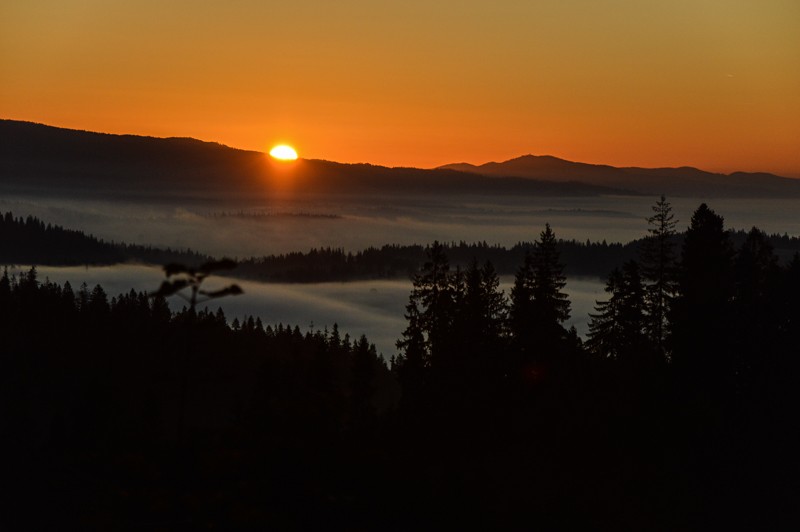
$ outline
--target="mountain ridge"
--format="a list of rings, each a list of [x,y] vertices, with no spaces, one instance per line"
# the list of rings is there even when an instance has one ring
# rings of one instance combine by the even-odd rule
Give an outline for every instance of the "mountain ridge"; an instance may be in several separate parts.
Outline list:
[[[160,137],[114,134],[64,128],[0,118],[0,193],[142,199],[180,198],[203,200],[242,198],[256,199],[291,194],[295,196],[318,194],[369,194],[569,196],[626,195],[658,195],[700,197],[800,197],[800,181],[766,173],[735,172],[727,175],[710,173],[693,167],[659,168],[617,167],[569,161],[552,156],[525,155],[508,161],[477,165],[458,163],[427,169],[408,167],[389,167],[367,163],[343,163],[318,159],[301,159],[289,164],[271,159],[264,153],[186,137]]]
[[[367,163],[342,163],[313,159],[302,159],[289,163],[273,160],[264,153],[233,148],[218,143],[182,138],[165,138],[110,134],[66,129],[28,122],[0,120],[0,190],[7,193],[131,198],[156,199],[167,196],[205,200],[224,198],[266,198],[289,193],[295,196],[313,194],[433,194],[482,194],[575,195],[623,194],[632,192],[594,185],[549,182],[515,178],[495,180],[472,173],[443,170],[402,167],[391,168]]]
[[[763,172],[733,172],[729,174],[715,173],[689,166],[653,168],[633,167],[615,167],[610,165],[575,162],[548,155],[536,155],[528,154],[501,162],[490,162],[479,165],[467,163],[458,163],[439,166],[438,169],[449,169],[493,177],[515,177],[533,179],[544,179],[559,182],[575,180],[585,183],[633,190],[647,194],[663,194],[681,196],[703,196],[784,197],[787,193],[793,197],[800,197],[800,180]]]

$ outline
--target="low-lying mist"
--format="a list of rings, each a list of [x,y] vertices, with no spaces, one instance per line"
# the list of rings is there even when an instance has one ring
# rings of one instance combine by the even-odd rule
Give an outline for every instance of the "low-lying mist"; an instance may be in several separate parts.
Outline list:
[[[0,212],[11,211],[17,216],[33,215],[46,222],[84,231],[106,240],[193,250],[212,255],[240,258],[309,250],[314,247],[334,247],[356,252],[372,245],[462,241],[506,245],[537,239],[545,223],[550,223],[559,239],[626,242],[645,235],[654,198],[642,197],[523,198],[503,197],[464,197],[427,199],[410,197],[370,198],[360,196],[277,202],[272,204],[205,202],[163,203],[44,200],[20,197],[0,197]],[[365,333],[387,358],[396,351],[394,345],[405,326],[403,314],[411,284],[409,280],[375,281],[342,283],[302,284],[263,284],[242,280],[245,295],[211,302],[214,310],[221,305],[230,320],[248,315],[259,316],[265,324],[292,324],[304,329],[330,327],[335,323],[353,338]],[[724,216],[727,228],[749,228],[754,225],[766,231],[800,236],[800,218],[795,215],[795,200],[753,200],[729,199],[708,201],[710,206]],[[103,285],[110,296],[131,290],[155,290],[164,277],[158,268],[128,265],[103,268],[40,268],[40,274],[60,283],[68,279],[76,290],[82,282]],[[572,279],[567,284],[573,307],[571,322],[583,336],[596,299],[605,299],[602,279]],[[685,228],[701,199],[670,198],[680,231]],[[174,296],[171,303],[178,310],[184,303]],[[503,286],[508,294],[511,278],[503,278]]]
[[[241,258],[308,250],[315,247],[333,247],[355,252],[370,246],[380,247],[385,244],[426,244],[435,240],[477,242],[512,246],[518,242],[535,240],[546,223],[550,223],[558,238],[615,242],[627,242],[647,234],[647,218],[656,199],[647,197],[582,197],[560,198],[466,197],[427,199],[409,197],[363,197],[359,196],[276,202],[271,204],[188,202],[179,205],[171,203],[101,202],[68,200],[45,200],[3,197],[0,201],[0,211],[12,211],[17,216],[35,215],[45,222],[85,231],[105,240],[184,249],[188,248],[211,255]],[[800,219],[795,215],[796,200],[757,200],[726,199],[709,201],[709,205],[726,218],[726,227],[748,229],[754,225],[765,231],[800,235]],[[683,198],[669,199],[672,203],[680,231],[685,229],[701,200]]]
[[[338,324],[341,335],[349,334],[354,340],[364,333],[386,359],[396,353],[395,343],[406,326],[404,311],[412,285],[411,280],[385,280],[307,284],[261,283],[243,280],[237,282],[244,290],[244,295],[213,300],[206,304],[210,310],[223,309],[229,322],[249,316],[259,316],[265,325],[298,325],[303,332],[332,327],[334,323]],[[105,267],[37,267],[39,278],[62,284],[68,280],[76,292],[84,282],[91,289],[97,284],[102,285],[110,298],[129,291],[155,291],[165,277],[159,268],[137,265],[121,265]],[[569,279],[566,289],[572,302],[572,316],[567,325],[575,325],[582,336],[587,332],[588,313],[592,311],[595,301],[605,297],[602,283],[594,279]],[[210,289],[220,288],[232,282],[227,278],[209,277],[204,284]],[[173,310],[180,310],[187,303],[179,297],[173,296],[168,299]],[[501,280],[501,287],[508,295],[513,279],[505,275]],[[10,269],[10,273],[26,272],[27,266]]]

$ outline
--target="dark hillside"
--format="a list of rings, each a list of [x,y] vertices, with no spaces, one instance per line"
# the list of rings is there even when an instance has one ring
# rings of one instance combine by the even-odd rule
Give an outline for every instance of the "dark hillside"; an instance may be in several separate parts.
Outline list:
[[[604,186],[513,178],[500,180],[449,170],[428,170],[412,168],[390,168],[366,164],[345,164],[319,160],[300,160],[289,163],[276,161],[262,153],[235,149],[218,144],[183,138],[158,138],[127,135],[115,135],[72,130],[24,122],[1,120],[0,128],[0,192],[18,194],[160,201],[171,199],[217,201],[228,199],[262,200],[275,195],[360,194],[386,195],[403,194],[465,194],[592,195],[624,192]]]
[[[695,197],[743,197],[766,198],[800,197],[800,179],[792,179],[765,173],[752,173],[736,172],[728,175],[709,172],[690,167],[668,168],[619,168],[607,165],[597,165],[569,161],[550,156],[525,155],[505,162],[492,162],[477,166],[465,163],[445,165],[441,168],[495,177],[518,177],[559,182],[578,181],[588,184],[628,190],[643,194]]]

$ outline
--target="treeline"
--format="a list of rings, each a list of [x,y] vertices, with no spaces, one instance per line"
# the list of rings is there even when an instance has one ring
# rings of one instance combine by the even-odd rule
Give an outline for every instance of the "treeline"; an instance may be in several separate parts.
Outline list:
[[[298,252],[253,258],[241,261],[237,275],[264,281],[299,282],[316,282],[384,278],[411,278],[424,263],[431,246],[387,244],[379,248],[371,247],[359,252],[347,252],[340,248],[315,248],[306,253]],[[635,255],[636,243],[626,245],[602,242],[558,241],[559,248],[572,265],[566,273],[577,275],[605,275],[615,265],[629,256]],[[466,267],[474,257],[480,261],[492,261],[500,274],[513,274],[516,268],[533,244],[528,242],[521,242],[509,249],[498,245],[491,245],[485,242],[471,243],[462,241],[441,244],[453,264]]]
[[[133,291],[110,298],[100,285],[73,287],[40,280],[34,268],[19,276],[0,275],[0,457],[4,497],[0,505],[0,528],[13,530],[50,528],[168,529],[206,527],[210,523],[246,524],[276,514],[275,525],[310,508],[325,508],[327,496],[349,480],[348,466],[333,458],[357,452],[344,444],[374,429],[379,417],[396,403],[399,390],[387,366],[368,339],[343,336],[335,325],[329,330],[304,331],[280,324],[263,326],[259,318],[234,319],[230,325],[221,310],[171,313],[164,298]]]
[[[518,268],[510,295],[502,294],[493,264],[474,261],[465,269],[451,267],[444,246],[435,243],[415,281],[406,310],[407,326],[392,364],[402,386],[403,463],[419,477],[438,475],[450,489],[462,489],[447,505],[438,486],[410,480],[430,508],[463,505],[476,510],[475,518],[490,516],[503,526],[511,526],[524,514],[542,528],[683,529],[704,528],[710,523],[744,529],[783,528],[796,517],[794,480],[800,471],[796,455],[800,425],[795,412],[800,405],[800,254],[781,266],[765,234],[753,228],[737,248],[723,225],[723,219],[703,203],[694,214],[678,249],[674,243],[676,220],[663,196],[650,219],[649,235],[636,258],[613,270],[606,284],[607,299],[598,302],[586,342],[562,325],[571,314],[564,271],[554,233],[548,225]]]
[[[175,250],[142,245],[108,242],[82,232],[48,224],[33,216],[15,217],[10,211],[0,218],[0,264],[74,265],[107,265],[128,262],[136,262],[159,265],[172,262],[198,265],[212,258],[191,250]],[[236,276],[264,281],[299,282],[339,281],[381,278],[409,278],[424,262],[428,246],[387,244],[379,248],[372,247],[356,253],[346,252],[340,248],[321,248],[308,251],[249,258],[239,262]],[[584,274],[605,274],[610,268],[633,253],[630,245],[568,241],[559,243],[564,257],[577,266],[569,273]],[[454,262],[466,265],[473,257],[494,262],[502,273],[512,273],[531,243],[521,243],[510,249],[484,242],[472,244],[461,242],[444,245]]]
[[[155,248],[150,246],[108,242],[77,230],[66,229],[62,226],[46,223],[33,216],[15,217],[12,212],[6,212],[0,219],[0,264],[27,264],[62,266],[87,265],[110,265],[128,262],[139,262],[147,264],[163,264],[171,262],[198,264],[207,261],[209,257],[190,250],[174,250],[170,248]]]
[[[45,223],[32,216],[15,218],[9,211],[0,221],[0,263],[12,264],[67,265],[105,265],[130,262],[159,265],[172,262],[198,265],[212,259],[207,255],[193,251],[103,241],[91,235]],[[388,244],[355,252],[348,252],[341,248],[314,248],[308,251],[248,258],[240,261],[235,276],[266,282],[315,282],[410,278],[424,263],[431,246]],[[638,256],[646,237],[626,244],[569,240],[557,240],[557,248],[565,265],[564,271],[568,275],[606,277],[613,269]],[[480,262],[491,261],[499,275],[513,275],[527,252],[533,250],[534,242],[520,242],[510,248],[483,242],[472,243],[462,242],[441,243],[452,265],[466,268],[473,258]],[[774,234],[766,237],[781,262],[786,263],[800,248],[800,238]],[[747,233],[741,230],[729,233],[731,240],[737,247],[747,239]],[[677,233],[671,237],[674,244],[680,246],[684,233]]]
[[[763,370],[796,348],[795,336],[800,330],[800,252],[788,263],[781,264],[766,234],[753,227],[738,248],[724,227],[724,219],[703,203],[695,212],[677,253],[675,221],[670,205],[663,196],[653,208],[648,238],[643,241],[637,257],[612,270],[606,284],[607,300],[598,301],[590,320],[588,339],[584,344],[574,330],[562,327],[571,315],[564,267],[555,234],[548,223],[517,269],[509,296],[500,291],[498,273],[490,260],[481,265],[475,257],[466,268],[450,265],[446,247],[436,242],[427,250],[428,260],[413,279],[413,288],[406,310],[408,326],[397,345],[401,353],[392,362],[413,392],[435,375],[470,374],[482,379],[492,373],[501,380],[510,375],[545,374],[564,360],[592,357],[625,365],[633,371],[660,371],[667,366],[703,380],[707,390],[716,384],[738,393],[764,378]]]
[[[71,265],[88,264],[113,264],[125,261],[125,255],[115,246],[78,231],[48,224],[32,216],[22,217],[14,217],[12,212],[6,212],[0,219],[0,263],[9,264]]]
[[[737,247],[717,214],[704,204],[697,209],[679,248],[674,242],[676,222],[664,197],[654,207],[646,247],[607,277],[607,299],[598,303],[586,342],[564,324],[570,314],[563,263],[555,234],[548,225],[518,265],[510,294],[501,293],[494,265],[473,260],[464,268],[451,265],[445,247],[434,242],[415,277],[406,310],[407,325],[389,369],[364,337],[354,341],[337,331],[302,331],[249,318],[228,325],[222,312],[169,311],[163,298],[133,292],[109,299],[101,287],[74,289],[38,280],[35,269],[18,278],[0,276],[0,421],[5,490],[0,522],[6,528],[154,528],[410,530],[447,529],[792,529],[797,521],[796,490],[800,395],[800,257],[780,265],[765,235],[754,228]],[[165,270],[171,279],[158,293],[190,288],[228,261],[192,268],[171,264]],[[190,274],[185,284],[171,276]]]
[[[344,281],[363,279],[412,277],[425,262],[431,246],[386,244],[380,247],[370,247],[360,252],[348,252],[341,248],[314,248],[309,251],[249,258],[241,261],[237,275],[261,281],[304,282]],[[592,276],[605,278],[613,269],[638,256],[648,237],[644,237],[625,244],[558,239],[556,245],[564,264],[564,272],[570,276]],[[520,242],[510,248],[485,242],[469,243],[461,241],[440,244],[451,265],[466,268],[473,259],[483,262],[490,261],[499,275],[513,275],[524,258],[534,247],[534,242]],[[775,234],[766,236],[782,263],[788,262],[794,253],[800,251],[800,238]],[[747,231],[730,231],[730,238],[734,245],[740,245],[747,239]],[[680,232],[671,236],[672,245],[680,246],[684,235]]]

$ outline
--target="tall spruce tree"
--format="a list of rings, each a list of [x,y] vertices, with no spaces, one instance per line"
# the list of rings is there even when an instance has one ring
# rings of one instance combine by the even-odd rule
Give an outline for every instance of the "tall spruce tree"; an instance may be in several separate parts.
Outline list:
[[[674,239],[677,223],[670,204],[663,195],[652,207],[653,215],[647,219],[649,226],[648,230],[649,236],[643,243],[640,253],[641,269],[646,291],[647,335],[661,353],[665,355],[665,341],[668,328],[668,318],[670,305],[676,291]]]
[[[536,243],[532,253],[526,254],[525,261],[516,274],[514,285],[511,292],[510,327],[516,349],[523,365],[540,360],[551,358],[564,349],[568,333],[561,324],[570,317],[570,302],[567,294],[563,290],[566,285],[566,278],[563,272],[563,266],[560,262],[555,235],[548,222]]]
[[[777,259],[765,233],[753,227],[749,232],[736,257],[735,264],[735,292],[733,306],[734,334],[736,339],[734,345],[736,371],[738,383],[745,385],[756,375],[761,373],[764,366],[778,350],[776,344],[781,335],[780,326],[782,316],[779,291],[781,273]]]
[[[673,341],[672,360],[685,374],[710,382],[720,382],[724,375],[729,375],[732,368],[729,354],[731,321],[730,305],[733,294],[733,248],[722,218],[704,203],[694,212],[684,240],[679,275],[679,292],[674,302],[671,316]]]
[[[600,357],[632,362],[644,361],[648,353],[648,348],[645,333],[645,289],[643,285],[638,264],[634,261],[628,261],[623,266],[622,270],[615,268],[610,275],[605,288],[610,298],[606,301],[598,301],[595,308],[596,314],[590,314],[589,337],[586,345],[589,350]]]
[[[463,294],[458,303],[454,333],[458,339],[458,356],[465,372],[472,378],[482,379],[499,369],[507,313],[506,300],[499,288],[499,279],[490,261],[479,267],[477,260],[473,259],[464,273],[464,287]]]
[[[542,319],[548,324],[556,324],[560,327],[563,322],[570,318],[570,302],[566,293],[562,291],[566,285],[566,277],[563,273],[564,266],[560,262],[555,235],[548,222],[533,253],[534,276],[533,294],[536,305],[538,317]]]
[[[436,240],[427,251],[428,258],[421,271],[414,276],[412,289],[406,309],[405,318],[409,322],[397,345],[399,353],[395,360],[395,367],[408,400],[421,391],[429,368],[441,365],[442,359],[448,359],[447,350],[451,343],[453,312],[455,308],[449,264],[442,245]]]

